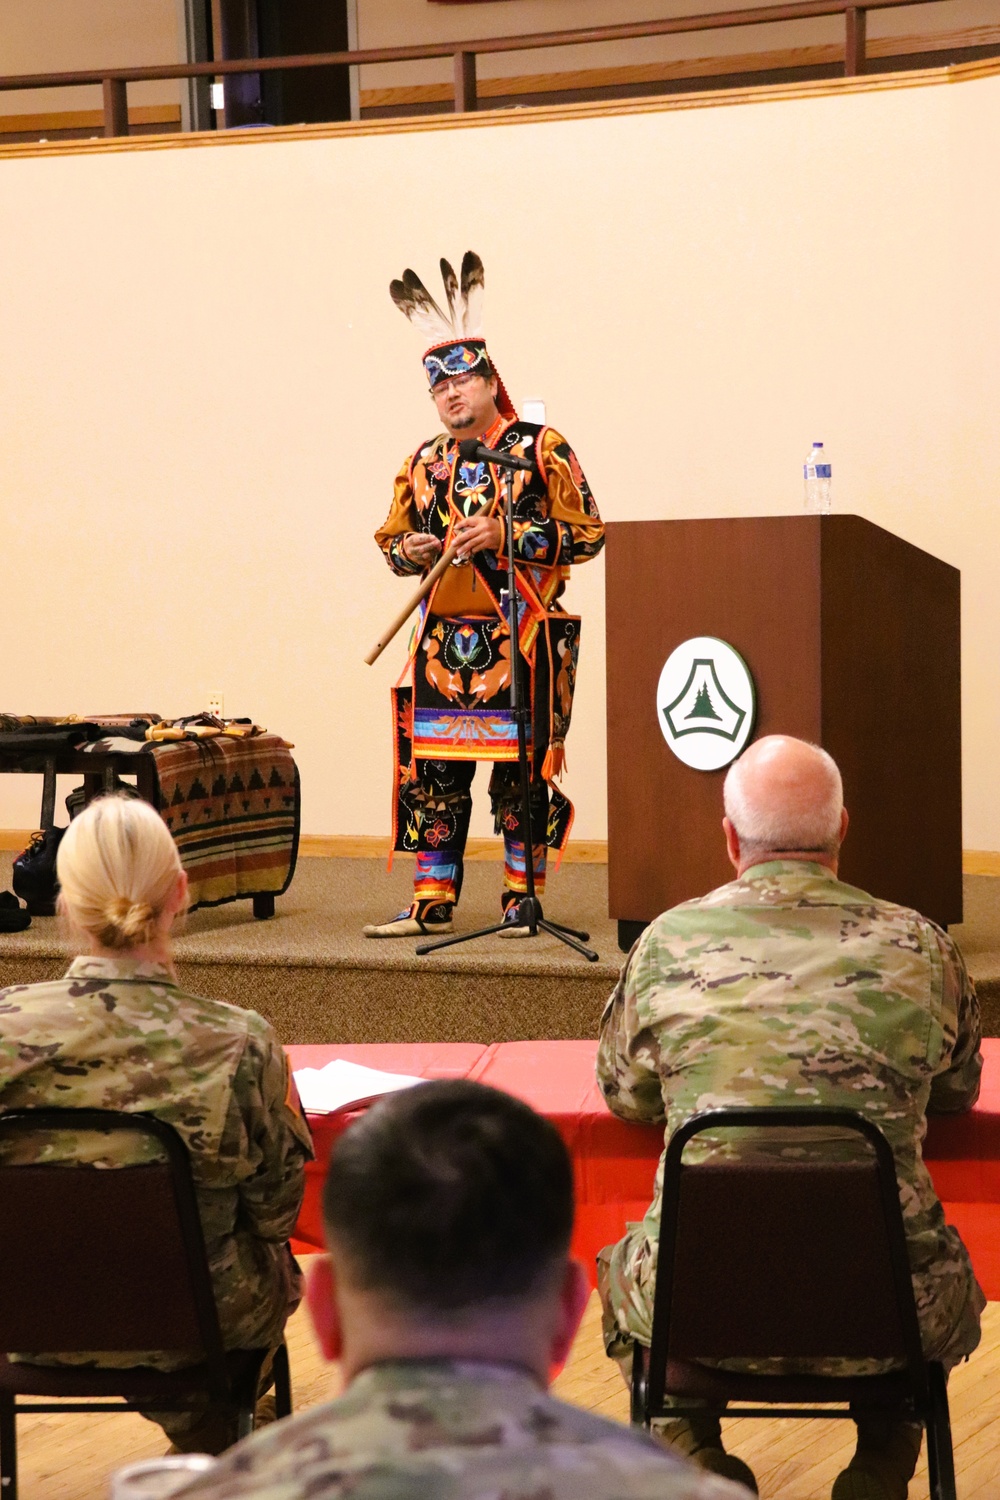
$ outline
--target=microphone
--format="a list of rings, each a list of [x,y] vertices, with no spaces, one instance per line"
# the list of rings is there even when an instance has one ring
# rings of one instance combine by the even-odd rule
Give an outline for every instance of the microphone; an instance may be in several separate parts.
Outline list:
[[[490,449],[473,438],[461,441],[458,446],[459,457],[462,462],[476,461],[490,463],[517,470],[533,471],[534,466],[529,460],[515,456],[507,452]]]

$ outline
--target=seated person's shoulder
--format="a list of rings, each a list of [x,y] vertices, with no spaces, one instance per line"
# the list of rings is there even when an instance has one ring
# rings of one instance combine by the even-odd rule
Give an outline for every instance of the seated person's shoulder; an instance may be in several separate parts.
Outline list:
[[[947,957],[957,956],[959,950],[954,940],[947,931],[930,918],[913,908],[883,899],[868,896],[867,900],[874,918],[894,942],[906,944],[926,952],[938,951]]]
[[[255,1011],[199,995],[183,993],[179,997],[179,1017],[188,1052],[193,1056],[203,1055],[207,1058],[228,1059],[227,1068],[235,1067],[234,1085],[238,1090],[250,1088],[255,1093],[267,1080],[267,1093],[288,1093],[290,1076],[288,1060],[271,1025]]]
[[[369,1390],[353,1386],[338,1400],[269,1429],[239,1447],[184,1495],[192,1500],[250,1500],[301,1500],[320,1491],[327,1500],[349,1495],[355,1500],[373,1500],[390,1492],[400,1500],[448,1500],[457,1493],[481,1493],[495,1488],[512,1497],[523,1494],[518,1483],[531,1476],[525,1494],[545,1493],[549,1500],[710,1500],[738,1500],[743,1491],[689,1464],[642,1433],[562,1402],[540,1391],[526,1403],[505,1404],[502,1389],[464,1382],[459,1373],[448,1391],[415,1391],[404,1376],[397,1391],[386,1386],[374,1402]]]
[[[566,1495],[577,1497],[608,1493],[634,1495],[658,1494],[677,1499],[708,1500],[739,1495],[741,1491],[692,1466],[688,1461],[654,1440],[648,1433],[602,1417],[594,1413],[539,1393],[539,1434],[547,1449],[572,1449],[587,1461],[594,1472],[617,1476],[620,1488],[567,1488]]]
[[[177,992],[179,1005],[188,1016],[192,1024],[240,1036],[264,1046],[275,1043],[275,1034],[270,1024],[256,1012],[242,1006],[184,990]]]
[[[655,918],[644,931],[643,939],[667,941],[675,937],[684,937],[694,931],[709,930],[714,926],[724,926],[730,912],[742,903],[746,893],[735,880],[706,894],[672,906]]]
[[[238,1066],[234,1084],[237,1091],[249,1089],[256,1093],[262,1087],[267,1094],[292,1094],[290,1062],[272,1026],[255,1011],[199,996],[188,996],[191,1006],[191,1039],[193,1045],[199,1033],[209,1052],[221,1045],[229,1056],[238,1056]],[[295,1095],[295,1110],[301,1112]]]

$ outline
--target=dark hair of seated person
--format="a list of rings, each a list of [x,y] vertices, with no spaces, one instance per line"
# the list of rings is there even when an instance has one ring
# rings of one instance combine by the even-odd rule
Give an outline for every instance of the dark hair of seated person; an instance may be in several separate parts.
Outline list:
[[[326,1232],[335,1254],[343,1258],[342,1272],[357,1289],[377,1292],[402,1308],[434,1317],[493,1299],[532,1296],[565,1262],[573,1224],[573,1185],[570,1158],[557,1129],[533,1109],[505,1093],[467,1080],[429,1082],[396,1092],[376,1104],[343,1134],[332,1153],[323,1199]]]

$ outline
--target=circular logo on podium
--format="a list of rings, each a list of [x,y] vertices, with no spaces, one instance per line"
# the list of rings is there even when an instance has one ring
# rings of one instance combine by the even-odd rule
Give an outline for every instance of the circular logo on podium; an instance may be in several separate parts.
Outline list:
[[[750,738],[754,726],[756,699],[754,683],[746,663],[733,647],[716,637],[698,636],[685,641],[671,653],[660,674],[657,691],[657,719],[668,746],[681,761],[694,769],[709,771],[724,767],[737,757]]]

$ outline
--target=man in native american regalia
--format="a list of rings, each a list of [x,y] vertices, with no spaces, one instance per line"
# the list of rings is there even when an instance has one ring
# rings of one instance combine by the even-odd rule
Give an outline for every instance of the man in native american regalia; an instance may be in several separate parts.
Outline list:
[[[389,287],[395,303],[430,343],[422,359],[434,404],[446,431],[422,444],[398,472],[390,513],[375,537],[393,571],[403,576],[426,573],[454,541],[461,550],[424,602],[414,632],[405,685],[394,689],[396,774],[394,849],[416,853],[413,905],[390,921],[363,929],[370,938],[449,933],[462,884],[463,858],[471,811],[471,786],[477,761],[493,762],[490,794],[496,829],[504,838],[503,916],[516,934],[517,905],[526,890],[526,847],[531,845],[536,891],[544,890],[547,850],[563,850],[572,824],[573,806],[554,784],[563,767],[579,647],[580,622],[559,605],[571,565],[594,557],[604,545],[603,524],[580,465],[565,439],[552,428],[519,420],[485,348],[481,317],[484,276],[480,257],[467,251],[459,279],[446,261],[440,261],[448,310],[445,314],[410,269]],[[508,558],[502,480],[496,465],[461,459],[458,442],[467,439],[532,460],[532,471],[517,471],[514,481],[514,538],[520,649],[524,658],[524,699],[530,706],[531,830],[522,827],[516,722],[511,707],[511,644],[507,622]]]

